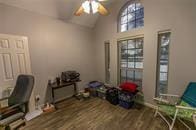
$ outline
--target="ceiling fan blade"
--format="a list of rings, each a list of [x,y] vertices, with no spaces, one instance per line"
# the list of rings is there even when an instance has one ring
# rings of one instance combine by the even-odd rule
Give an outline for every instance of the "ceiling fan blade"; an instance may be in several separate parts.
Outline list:
[[[101,4],[99,2],[98,12],[102,15],[108,15],[109,13],[107,9]]]
[[[84,14],[84,9],[81,5],[80,8],[73,14],[76,16],[80,16],[83,12]]]

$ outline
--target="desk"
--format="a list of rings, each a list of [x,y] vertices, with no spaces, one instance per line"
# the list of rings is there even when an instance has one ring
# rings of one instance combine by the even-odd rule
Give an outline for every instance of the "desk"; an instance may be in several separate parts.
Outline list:
[[[74,88],[74,95],[72,96],[76,96],[77,94],[77,82],[81,82],[80,81],[77,81],[73,82],[61,82],[59,85],[55,83],[55,84],[48,85],[51,87],[52,93],[52,103],[55,104],[55,101],[54,96],[55,98],[54,91],[57,89],[64,88],[65,87],[72,86],[73,84]]]

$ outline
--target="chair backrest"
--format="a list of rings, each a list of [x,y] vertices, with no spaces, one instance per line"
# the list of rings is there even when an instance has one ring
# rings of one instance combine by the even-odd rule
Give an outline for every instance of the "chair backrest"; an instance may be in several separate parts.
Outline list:
[[[23,103],[27,103],[29,101],[34,85],[34,77],[30,75],[19,75],[17,79],[16,85],[11,95],[8,100],[8,105],[11,106],[17,104]]]
[[[189,83],[189,84],[184,93],[182,97],[182,100],[189,104],[191,106],[196,107],[196,82],[193,82]]]

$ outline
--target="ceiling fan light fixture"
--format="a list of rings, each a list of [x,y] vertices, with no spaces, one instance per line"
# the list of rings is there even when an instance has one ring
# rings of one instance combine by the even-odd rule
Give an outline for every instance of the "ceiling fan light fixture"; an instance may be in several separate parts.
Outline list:
[[[82,6],[84,10],[84,12],[90,14],[90,2],[88,1],[84,1],[86,2],[82,3]]]
[[[98,2],[94,1],[91,2],[92,8],[93,15],[94,14],[98,12],[98,8],[99,6]]]
[[[76,16],[80,16],[84,13],[90,14],[94,14],[98,12],[100,15],[104,15],[105,16],[109,14],[108,10],[98,1],[106,1],[104,0],[85,0],[80,7],[74,14]]]
[[[83,9],[84,7],[84,12],[90,14],[92,12],[94,14],[98,12],[98,8],[99,6],[98,2],[94,1],[95,0],[91,1],[87,0],[82,4]]]

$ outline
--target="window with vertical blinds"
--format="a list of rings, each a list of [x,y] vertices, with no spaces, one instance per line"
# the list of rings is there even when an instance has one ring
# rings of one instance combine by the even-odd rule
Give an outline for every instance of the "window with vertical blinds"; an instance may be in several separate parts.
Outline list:
[[[158,34],[158,50],[157,67],[157,79],[156,92],[156,96],[159,96],[160,93],[167,93],[168,81],[169,62],[169,53],[170,37],[171,33],[169,32],[164,32],[166,33],[162,33]]]

